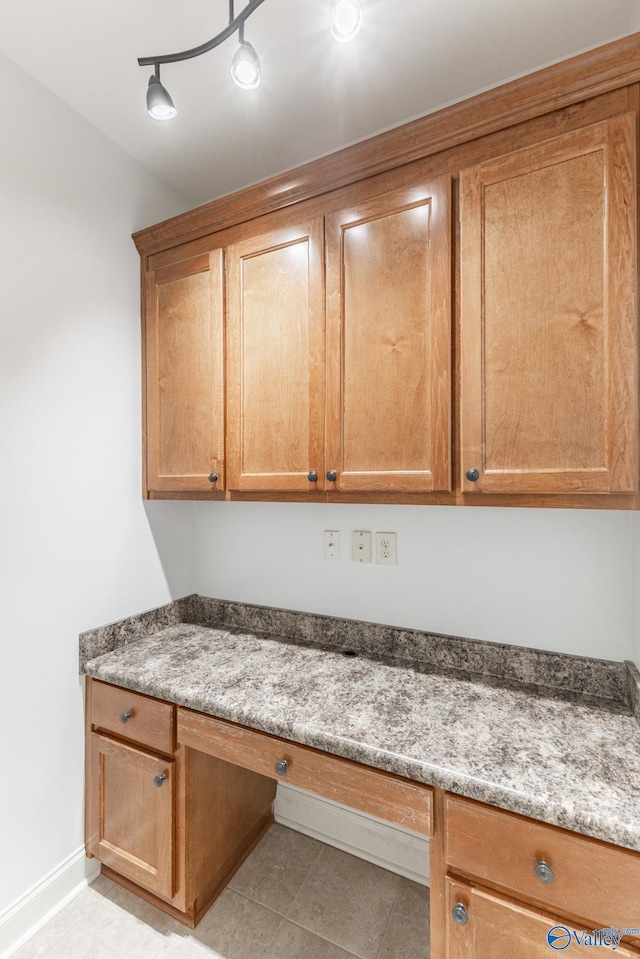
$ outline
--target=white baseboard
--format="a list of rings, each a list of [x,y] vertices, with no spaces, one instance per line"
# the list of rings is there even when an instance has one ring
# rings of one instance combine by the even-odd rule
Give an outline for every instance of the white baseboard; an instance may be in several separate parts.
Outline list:
[[[429,841],[423,836],[385,821],[279,782],[274,805],[274,817],[277,822],[422,884],[429,885]]]
[[[87,858],[83,846],[70,856],[0,914],[0,959],[7,959],[69,902],[83,890],[98,874],[101,864],[96,860]]]

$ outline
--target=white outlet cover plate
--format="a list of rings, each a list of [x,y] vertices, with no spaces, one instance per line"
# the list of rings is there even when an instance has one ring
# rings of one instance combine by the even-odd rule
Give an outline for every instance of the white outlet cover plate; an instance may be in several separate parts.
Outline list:
[[[376,532],[376,563],[380,565],[397,565],[397,536],[395,532]]]

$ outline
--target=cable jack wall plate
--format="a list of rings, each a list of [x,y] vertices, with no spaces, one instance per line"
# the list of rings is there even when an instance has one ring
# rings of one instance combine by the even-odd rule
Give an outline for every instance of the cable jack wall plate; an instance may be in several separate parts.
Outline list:
[[[340,553],[340,532],[336,530],[324,530],[324,559],[339,559]]]
[[[359,563],[372,563],[371,548],[371,531],[352,531],[352,561]]]

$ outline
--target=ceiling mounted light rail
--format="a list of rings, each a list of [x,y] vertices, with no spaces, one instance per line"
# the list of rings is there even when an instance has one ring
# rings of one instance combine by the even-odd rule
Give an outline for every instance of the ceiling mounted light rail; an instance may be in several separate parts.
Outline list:
[[[147,112],[150,117],[157,120],[171,119],[178,114],[170,95],[160,80],[160,65],[178,62],[197,57],[214,49],[238,31],[239,45],[233,57],[230,68],[231,77],[239,88],[247,90],[256,90],[261,84],[261,72],[258,54],[252,45],[244,39],[244,24],[253,13],[265,0],[252,0],[236,15],[234,9],[234,0],[229,0],[229,25],[210,40],[196,47],[178,53],[138,58],[139,66],[154,66],[154,72],[150,77],[147,92]],[[333,0],[331,9],[330,30],[332,37],[340,43],[346,43],[354,39],[360,31],[363,23],[363,12],[359,0]]]

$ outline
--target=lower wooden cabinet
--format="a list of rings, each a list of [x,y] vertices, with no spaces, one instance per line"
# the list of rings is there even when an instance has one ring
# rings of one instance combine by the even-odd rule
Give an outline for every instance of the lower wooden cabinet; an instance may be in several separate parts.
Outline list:
[[[624,934],[614,953],[623,957],[640,957],[640,938],[632,932],[640,925],[640,854],[455,795],[437,797],[436,809],[443,809],[434,839],[432,870],[432,896],[443,912],[432,921],[432,955],[444,959],[548,959],[556,951],[568,956],[582,956],[590,946],[612,949],[613,931]]]
[[[446,959],[550,959],[556,952],[575,959],[589,955],[588,946],[598,943],[599,956],[616,941],[611,934],[592,928],[586,929],[570,922],[467,883],[459,882],[449,878],[447,882],[447,904],[449,915],[447,926]],[[637,959],[638,952],[620,943],[613,953],[623,959]]]
[[[176,706],[90,679],[87,684],[86,853],[101,860],[105,874],[193,928],[273,821],[272,806],[277,783],[258,773],[174,742]]]
[[[91,809],[90,853],[123,876],[168,899],[172,899],[174,891],[175,778],[173,762],[93,732],[91,773],[97,800]]]

